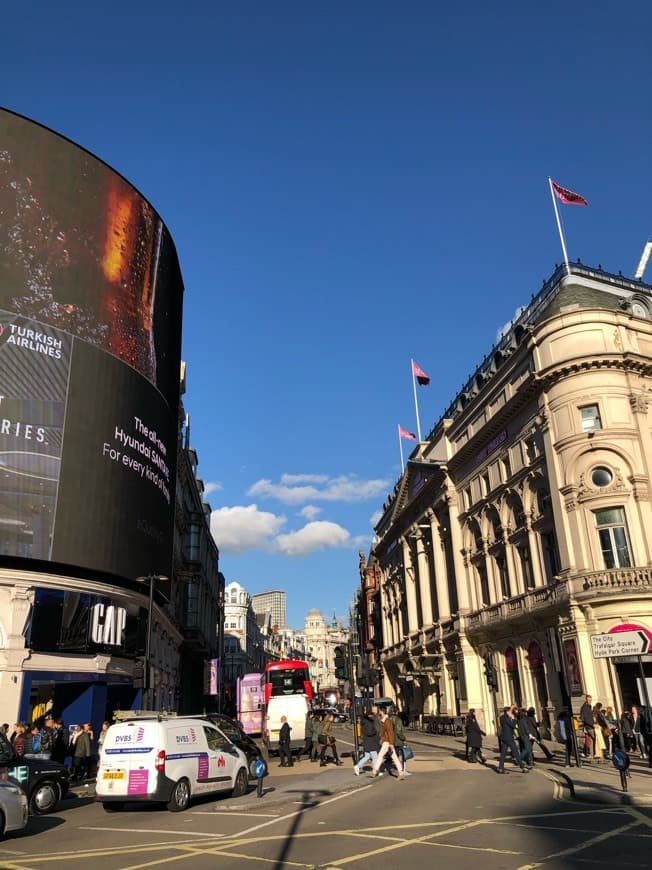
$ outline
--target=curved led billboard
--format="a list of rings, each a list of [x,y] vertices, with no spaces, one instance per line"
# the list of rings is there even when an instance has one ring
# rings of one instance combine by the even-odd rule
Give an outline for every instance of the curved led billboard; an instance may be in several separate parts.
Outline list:
[[[128,577],[171,571],[183,286],[175,248],[166,227],[150,204],[116,172],[77,145],[25,118],[0,109],[0,555],[37,559]]]

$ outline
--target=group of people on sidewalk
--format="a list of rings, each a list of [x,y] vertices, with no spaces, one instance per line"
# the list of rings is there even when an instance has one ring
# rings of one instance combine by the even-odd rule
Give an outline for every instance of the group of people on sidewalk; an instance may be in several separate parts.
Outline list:
[[[361,727],[361,732],[364,754],[354,765],[353,770],[354,774],[359,776],[365,765],[370,761],[372,766],[370,777],[382,776],[385,767],[389,773],[388,765],[391,760],[397,772],[398,779],[403,780],[405,776],[411,775],[406,768],[407,740],[405,734],[403,722],[396,709],[392,707],[389,712],[372,705],[370,711],[363,716]]]
[[[39,758],[65,764],[69,758],[71,770],[71,782],[82,781],[94,774],[97,760],[94,750],[94,736],[92,726],[89,722],[69,728],[65,726],[61,717],[47,715],[30,724],[17,722],[11,728],[7,722],[2,727],[6,737],[11,743],[18,757]],[[100,752],[104,735],[109,726],[109,722],[104,722],[98,741],[98,752]]]
[[[548,758],[552,758],[552,754],[542,742],[541,737],[540,724],[537,720],[534,708],[523,709],[514,704],[504,708],[498,722],[498,733],[500,752],[497,773],[505,774],[505,761],[509,752],[512,756],[514,761],[524,773],[531,769],[535,763],[533,749],[536,743]],[[486,735],[477,720],[474,709],[470,709],[465,718],[465,728],[466,738],[465,757],[468,762],[486,764],[486,760],[482,752],[483,739]]]
[[[565,767],[571,766],[574,751],[573,744],[573,732],[576,739],[578,748],[584,759],[599,763],[609,759],[618,750],[647,759],[648,765],[652,768],[652,719],[648,708],[634,705],[629,710],[625,710],[619,720],[611,706],[603,707],[602,703],[592,704],[592,696],[586,695],[578,716],[571,718],[569,710],[562,710],[557,719],[555,727],[555,739],[564,746],[566,755]]]

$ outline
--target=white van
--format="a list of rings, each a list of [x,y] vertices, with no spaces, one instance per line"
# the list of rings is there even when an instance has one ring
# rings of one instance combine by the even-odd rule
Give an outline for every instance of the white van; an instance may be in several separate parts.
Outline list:
[[[141,715],[115,724],[108,729],[103,745],[96,779],[96,798],[108,812],[120,810],[126,802],[148,801],[165,803],[170,811],[186,810],[192,796],[228,790],[236,797],[248,791],[247,757],[216,726],[202,718],[185,718],[153,714],[149,717]]]
[[[290,726],[291,749],[299,749],[305,745],[305,729],[306,717],[310,707],[309,703],[305,695],[298,694],[272,697],[266,707],[263,722],[263,739],[269,751],[277,751],[279,743],[279,733],[281,726],[281,716],[285,715]]]

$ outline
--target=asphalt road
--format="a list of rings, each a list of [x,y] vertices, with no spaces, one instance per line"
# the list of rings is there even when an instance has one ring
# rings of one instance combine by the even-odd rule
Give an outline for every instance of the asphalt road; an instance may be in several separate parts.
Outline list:
[[[347,866],[383,870],[398,868],[452,868],[456,870],[512,868],[649,868],[652,842],[652,811],[643,808],[594,806],[562,800],[544,771],[536,770],[524,775],[512,767],[508,776],[497,776],[492,769],[455,762],[443,766],[435,756],[413,767],[413,775],[403,782],[386,776],[376,780],[353,776],[349,762],[342,768],[323,769],[301,762],[301,775],[285,781],[285,793],[271,791],[261,800],[222,798],[194,802],[186,813],[174,814],[160,808],[136,806],[110,815],[91,799],[67,802],[61,812],[49,817],[32,819],[26,831],[0,842],[0,867],[4,870],[42,870],[48,868],[108,870],[164,867],[196,870],[261,866],[310,868]]]

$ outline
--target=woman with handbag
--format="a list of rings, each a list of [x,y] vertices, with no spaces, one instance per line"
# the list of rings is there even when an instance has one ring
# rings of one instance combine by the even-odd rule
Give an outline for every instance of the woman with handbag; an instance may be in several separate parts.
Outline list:
[[[336,765],[340,767],[343,763],[338,756],[335,738],[332,733],[332,730],[334,718],[332,714],[328,714],[323,723],[321,733],[319,737],[319,742],[322,746],[320,756],[320,766],[324,766],[327,764],[326,757],[326,750],[330,749]]]

